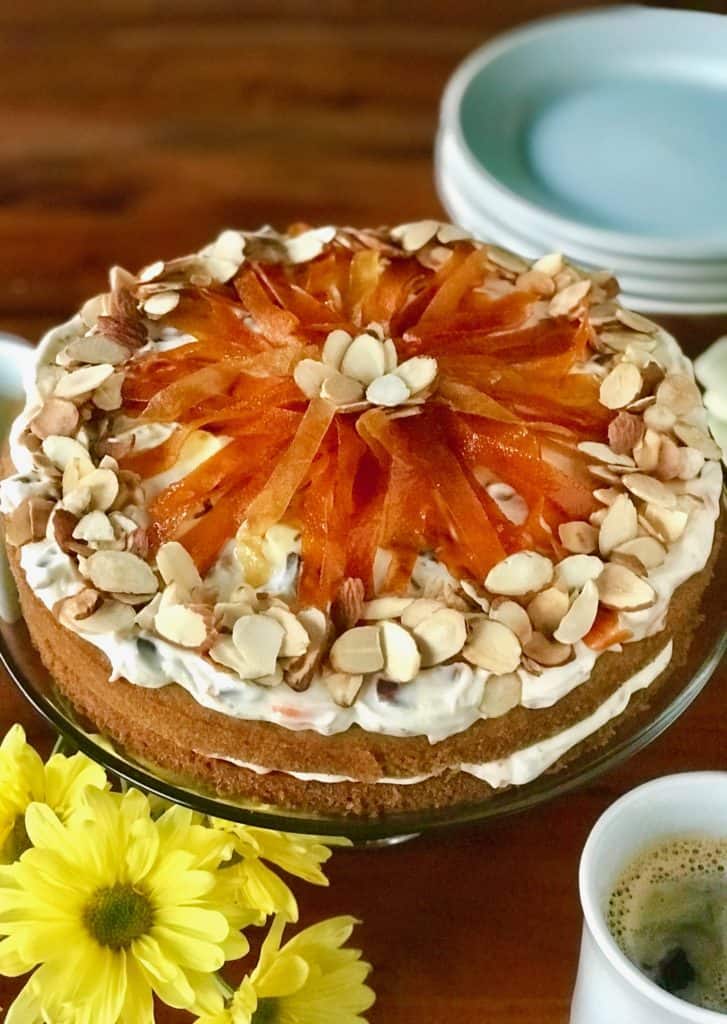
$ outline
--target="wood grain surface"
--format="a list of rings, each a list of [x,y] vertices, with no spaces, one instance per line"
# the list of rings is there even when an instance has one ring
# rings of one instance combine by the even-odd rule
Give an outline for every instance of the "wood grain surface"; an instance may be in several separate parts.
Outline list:
[[[26,1],[0,5],[0,328],[33,338],[74,311],[81,299],[102,289],[107,266],[117,262],[131,267],[198,247],[223,226],[284,225],[293,220],[365,224],[403,221],[440,213],[432,179],[431,152],[439,96],[450,71],[467,52],[499,30],[567,6],[540,0],[506,3],[471,0],[400,2],[220,0]],[[578,857],[588,831],[602,810],[626,789],[661,774],[686,769],[727,768],[724,722],[725,665],[695,704],[654,746],[583,791],[503,824],[444,833],[391,849],[341,852],[332,860],[330,890],[298,889],[305,923],[335,913],[353,913],[363,921],[356,937],[373,963],[378,1004],[369,1017],[374,1024],[561,1024],[566,1021],[578,950],[580,922],[576,882]],[[0,680],[0,732],[18,719],[44,750],[50,743],[50,732],[4,679]],[[670,320],[692,355],[727,328],[727,319]],[[18,985],[1,981],[0,1004],[6,1007]],[[187,1016],[159,1010],[160,1024],[189,1020]],[[723,12],[723,0],[699,6]]]

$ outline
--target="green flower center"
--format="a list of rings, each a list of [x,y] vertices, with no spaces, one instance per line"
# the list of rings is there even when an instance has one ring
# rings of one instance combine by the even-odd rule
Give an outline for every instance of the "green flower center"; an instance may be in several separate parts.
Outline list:
[[[274,1024],[277,1017],[276,998],[263,998],[258,1001],[258,1005],[252,1017],[251,1024]]]
[[[153,925],[154,917],[153,907],[147,896],[128,885],[118,884],[96,890],[83,912],[83,922],[92,937],[102,946],[117,950],[128,948],[134,940],[148,933]]]

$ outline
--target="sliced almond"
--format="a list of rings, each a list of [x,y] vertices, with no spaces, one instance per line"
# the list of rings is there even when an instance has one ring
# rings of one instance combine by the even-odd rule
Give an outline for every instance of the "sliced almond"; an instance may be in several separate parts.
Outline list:
[[[338,637],[331,648],[330,655],[331,664],[336,671],[353,674],[363,674],[380,671],[384,666],[384,658],[378,626],[359,626],[348,630]]]
[[[627,495],[621,494],[606,510],[599,532],[598,543],[600,554],[605,557],[615,547],[636,537],[638,533],[638,523],[636,507]]]
[[[178,291],[165,290],[156,292],[144,300],[142,307],[144,311],[149,317],[156,318],[162,317],[176,308],[180,300],[180,295]]]
[[[406,252],[415,252],[429,243],[435,236],[440,227],[439,222],[432,220],[423,220],[400,225],[392,229],[391,236],[398,241]]]
[[[462,656],[472,664],[498,675],[515,671],[520,662],[521,652],[521,644],[515,633],[502,622],[484,618],[479,618],[472,623],[468,640],[462,649]]]
[[[157,567],[163,579],[166,584],[175,583],[184,594],[191,596],[196,590],[202,586],[202,579],[190,554],[183,545],[175,541],[170,541],[161,545],[157,551],[156,560]]]
[[[644,422],[640,417],[622,410],[610,423],[608,429],[609,446],[617,454],[630,454],[635,446],[642,438],[644,431]]]
[[[614,487],[608,488],[601,488],[594,490],[593,495],[598,501],[607,506],[612,505],[621,492],[620,490]]]
[[[293,375],[295,382],[306,397],[312,399],[319,396],[324,381],[336,372],[335,368],[325,363],[312,359],[303,359],[295,366]]]
[[[360,382],[341,373],[333,373],[323,380],[320,392],[321,396],[338,406],[344,406],[359,402],[363,398],[364,390]]]
[[[680,509],[667,509],[662,506],[647,504],[644,508],[642,513],[644,521],[650,526],[658,538],[667,544],[673,543],[679,539],[684,531],[688,520],[688,513]]]
[[[130,355],[130,349],[116,341],[101,334],[92,334],[73,340],[66,348],[65,353],[74,362],[96,365],[105,364],[117,365],[126,361]]]
[[[274,674],[276,667],[277,659],[280,653],[286,632],[280,623],[265,615],[243,615],[235,622],[232,633],[233,642],[246,667],[247,678],[253,679]]]
[[[549,558],[532,551],[521,551],[507,557],[491,569],[485,580],[485,588],[492,593],[508,596],[521,596],[531,592],[540,590],[549,584],[553,577],[553,563]]]
[[[596,582],[589,580],[575,599],[553,634],[554,639],[558,642],[564,644],[574,644],[583,638],[591,629],[595,620],[599,603],[599,592]]]
[[[107,511],[114,503],[119,492],[119,481],[117,476],[112,470],[98,468],[93,470],[82,478],[81,487],[89,492],[89,500],[88,505],[91,510]],[[64,503],[68,504],[69,495],[64,495]]]
[[[601,527],[607,515],[608,509],[604,508],[594,511],[589,517],[589,523],[596,529],[600,530]]]
[[[408,631],[396,623],[389,621],[382,621],[379,628],[381,644],[384,656],[384,672],[386,677],[392,681],[402,683],[408,682],[415,678],[420,669],[421,657],[415,640]]]
[[[520,289],[534,292],[539,295],[545,298],[551,298],[555,291],[555,282],[551,276],[541,271],[533,270],[529,270],[519,275],[516,281],[516,285]]]
[[[92,366],[86,366],[67,374],[58,381],[55,388],[55,397],[68,399],[77,398],[95,391],[114,373],[114,367],[110,364],[106,363]]]
[[[182,646],[192,648],[200,648],[206,640],[208,631],[205,619],[201,614],[183,605],[172,605],[158,609],[154,621],[155,628],[162,637]]]
[[[643,473],[652,473],[657,469],[661,442],[661,438],[659,434],[651,429],[647,428],[641,440],[634,448],[634,459],[637,467]]]
[[[643,474],[627,474],[622,477],[622,482],[627,489],[638,498],[648,502],[652,502],[665,508],[672,508],[676,506],[676,495],[660,481],[650,476]]]
[[[407,360],[395,369],[396,376],[401,378],[411,393],[414,394],[430,386],[436,378],[438,370],[437,360],[432,357],[428,356],[416,356]]]
[[[662,564],[666,556],[666,551],[663,545],[653,537],[645,536],[640,536],[621,545],[611,552],[611,559],[615,560],[618,555],[636,558],[643,568],[647,570],[655,568]]]
[[[331,624],[324,613],[318,608],[312,607],[301,609],[297,615],[309,638],[309,642],[306,653],[289,661],[285,668],[284,676],[286,684],[296,691],[301,692],[308,688],[326,653],[333,635],[333,629]]]
[[[435,613],[446,608],[446,605],[440,600],[425,598],[420,598],[411,601],[407,607],[401,612],[400,617],[402,625],[408,629],[412,630],[426,619]]]
[[[532,638],[524,648],[525,654],[540,666],[551,667],[562,665],[572,657],[572,647],[549,639],[539,632],[534,632]]]
[[[679,421],[674,426],[674,433],[684,444],[701,453],[705,458],[719,460],[722,456],[721,448],[707,433],[699,428],[685,422]]]
[[[241,679],[250,680],[250,668],[246,659],[240,654],[231,637],[219,637],[209,650],[210,657],[216,662],[235,672]]]
[[[471,240],[472,236],[470,232],[458,225],[449,223],[440,223],[438,227],[436,238],[444,245],[449,245],[456,241]]]
[[[54,506],[53,502],[35,497],[31,497],[23,501],[4,517],[5,533],[5,539],[9,545],[18,547],[35,540],[41,540],[45,535],[49,518]]]
[[[567,592],[556,587],[550,587],[536,595],[529,603],[527,607],[528,616],[535,630],[547,636],[551,636],[559,625],[569,608],[569,600]]]
[[[366,332],[355,337],[344,354],[341,364],[341,372],[348,377],[352,378],[366,387],[378,378],[385,374],[386,361],[382,342],[377,338]]]
[[[357,577],[347,577],[343,581],[331,606],[331,616],[333,624],[338,632],[344,632],[355,625],[362,617],[365,589],[363,581]]]
[[[120,408],[122,404],[122,388],[124,380],[124,373],[116,372],[107,378],[101,386],[96,389],[93,393],[92,399],[95,406],[103,411],[114,411]]]
[[[94,552],[87,560],[86,567],[89,577],[96,588],[103,591],[133,594],[154,594],[158,588],[157,578],[147,563],[137,556],[130,553],[110,550]]]
[[[615,485],[620,484],[620,478],[618,474],[612,471],[607,467],[602,465],[592,464],[588,466],[589,473],[594,476],[600,481]]]
[[[600,601],[607,607],[618,610],[627,610],[631,611],[650,607],[656,599],[655,591],[648,582],[623,565],[611,562],[605,566],[597,581],[598,592]]]
[[[446,608],[435,612],[415,626],[412,631],[417,641],[422,656],[421,661],[423,666],[427,667],[442,663],[460,652],[466,641],[466,621],[463,614],[453,609]]]
[[[364,603],[360,616],[365,620],[372,621],[387,619],[397,619],[412,604],[414,599],[409,597],[383,596]]]
[[[612,466],[620,466],[630,468],[634,468],[635,464],[634,459],[626,454],[618,454],[610,446],[597,442],[582,442],[578,444],[578,449],[585,454],[599,461]]]
[[[699,476],[704,465],[705,458],[701,451],[687,446],[679,449],[679,461],[678,478],[682,480],[690,480]]]
[[[325,674],[324,681],[326,686],[334,701],[338,706],[346,708],[353,705],[363,684],[363,675],[339,672]]]
[[[599,395],[601,404],[610,409],[622,409],[636,398],[641,390],[642,384],[642,377],[638,368],[632,363],[625,361],[617,364],[601,383]]]
[[[77,407],[70,401],[58,398],[49,398],[44,403],[40,411],[30,422],[29,428],[36,437],[46,439],[51,436],[60,436],[71,437],[76,431],[79,425],[79,413]]]
[[[622,307],[618,307],[616,314],[619,321],[632,330],[649,334],[655,333],[658,329],[658,325],[640,314]]]
[[[487,259],[498,267],[513,274],[520,274],[526,272],[529,268],[528,263],[522,258],[509,251],[493,245],[487,245]]]
[[[564,261],[562,254],[558,252],[554,252],[545,255],[536,260],[532,265],[531,269],[537,272],[541,272],[549,276],[553,277],[563,269]]]
[[[680,453],[681,449],[668,436],[662,436],[660,442],[656,469],[655,472],[658,479],[663,481],[672,480],[678,477],[682,463]]]
[[[559,525],[559,538],[565,549],[573,553],[589,554],[596,550],[598,542],[598,531],[588,523],[581,521],[575,521]]]
[[[295,658],[305,654],[310,643],[309,635],[303,625],[291,611],[278,607],[270,607],[264,614],[275,620],[283,627],[285,634],[280,651],[280,657],[291,657]]]
[[[522,683],[517,673],[508,673],[502,675],[490,676],[486,681],[482,700],[480,704],[480,710],[484,718],[495,718],[500,717],[520,704],[522,696]]]
[[[366,390],[366,399],[373,404],[388,407],[394,407],[407,401],[411,396],[411,392],[403,380],[395,373],[382,375],[369,384]]]
[[[548,309],[549,315],[555,317],[569,314],[577,308],[591,289],[591,279],[584,279],[568,285],[557,292],[550,302]]]
[[[96,510],[90,512],[78,521],[72,533],[73,539],[94,543],[112,542],[116,539],[112,523],[104,511]]]
[[[490,603],[487,597],[482,593],[478,589],[471,581],[465,580],[461,580],[460,585],[463,592],[470,601],[487,613],[490,608]]]
[[[74,620],[72,627],[83,633],[98,635],[121,633],[129,630],[133,627],[135,620],[135,612],[130,606],[111,600],[106,600],[91,614]]]
[[[507,626],[516,636],[521,644],[527,642],[532,633],[532,627],[530,617],[524,608],[516,602],[509,600],[504,600],[497,602],[493,602],[490,614],[490,618]]]
[[[700,404],[700,396],[698,388],[692,377],[685,373],[669,373],[660,384],[656,392],[657,402],[665,406],[678,416],[682,416],[687,414]]]
[[[85,588],[76,594],[61,601],[55,608],[63,625],[73,627],[77,621],[90,615],[99,607],[102,601],[101,595],[96,591],[90,588]]]
[[[603,570],[604,562],[598,557],[594,555],[577,555],[568,556],[559,563],[556,568],[554,581],[555,585],[569,592],[573,590],[581,590],[589,579],[597,579]]]
[[[71,437],[56,435],[49,435],[42,441],[42,451],[46,456],[59,470],[63,471],[72,459],[77,459],[84,466],[90,466],[89,472],[93,468],[88,451],[79,441]]]
[[[340,370],[341,363],[346,351],[351,343],[352,339],[351,335],[343,329],[335,329],[328,334],[321,353],[321,358],[324,364],[336,370]]]
[[[644,409],[643,415],[643,419],[645,426],[657,432],[662,433],[670,430],[676,422],[677,418],[676,414],[667,406],[657,402]]]
[[[395,343],[391,338],[385,338],[383,343],[385,360],[385,370],[387,374],[395,372],[398,362],[398,355]]]

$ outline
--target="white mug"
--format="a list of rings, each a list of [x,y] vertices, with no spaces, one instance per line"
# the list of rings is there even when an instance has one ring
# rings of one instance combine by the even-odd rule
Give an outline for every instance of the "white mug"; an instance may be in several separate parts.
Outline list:
[[[674,837],[694,835],[722,839],[727,838],[727,772],[697,772],[667,776],[641,786],[623,796],[604,813],[593,828],[584,848],[580,863],[579,884],[584,923],[577,979],[571,1009],[570,1024],[727,1024],[727,1015],[694,1006],[661,989],[628,960],[611,935],[606,922],[605,912],[611,892],[623,871],[645,848]]]

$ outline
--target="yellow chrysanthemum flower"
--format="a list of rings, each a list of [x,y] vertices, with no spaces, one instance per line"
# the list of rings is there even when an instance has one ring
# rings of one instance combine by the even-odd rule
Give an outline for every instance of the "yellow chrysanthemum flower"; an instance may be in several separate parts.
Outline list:
[[[201,1017],[196,1024],[366,1024],[362,1015],[375,1001],[375,993],[364,983],[372,967],[360,959],[361,951],[344,947],[357,921],[350,917],[332,918],[303,930],[281,948],[280,944],[285,924],[284,918],[279,915],[275,919],[263,944],[257,966],[233,995],[229,1005],[222,1012]]]
[[[66,824],[45,804],[32,803],[26,813],[26,829],[32,845],[14,864],[0,868],[0,936],[0,973],[16,976],[37,968],[7,1015],[5,1024],[24,1024],[37,1018],[63,1022],[72,1007],[74,1024],[153,1024],[152,992],[169,1005],[201,1013],[216,1013],[224,1004],[221,986],[214,973],[225,961],[245,955],[249,945],[239,930],[255,919],[226,897],[217,867],[232,853],[232,843],[223,832],[196,824],[190,811],[175,806],[154,822],[146,797],[135,789],[121,794],[87,789],[84,813],[72,815]]]
[[[235,852],[241,859],[226,869],[224,873],[232,878],[238,901],[244,906],[256,909],[266,915],[281,914],[294,923],[298,919],[298,905],[288,885],[262,861],[268,861],[292,875],[313,884],[324,886],[330,884],[320,867],[332,856],[331,845],[351,845],[348,839],[298,835],[258,828],[212,818],[211,823],[217,828],[229,834],[233,841]]]
[[[82,804],[87,786],[102,790],[108,785],[104,769],[80,752],[68,758],[61,754],[54,754],[45,765],[37,752],[27,743],[23,728],[16,724],[8,732],[0,745],[0,863],[10,863],[28,846],[24,820],[25,811],[32,802],[44,802],[64,821]]]

